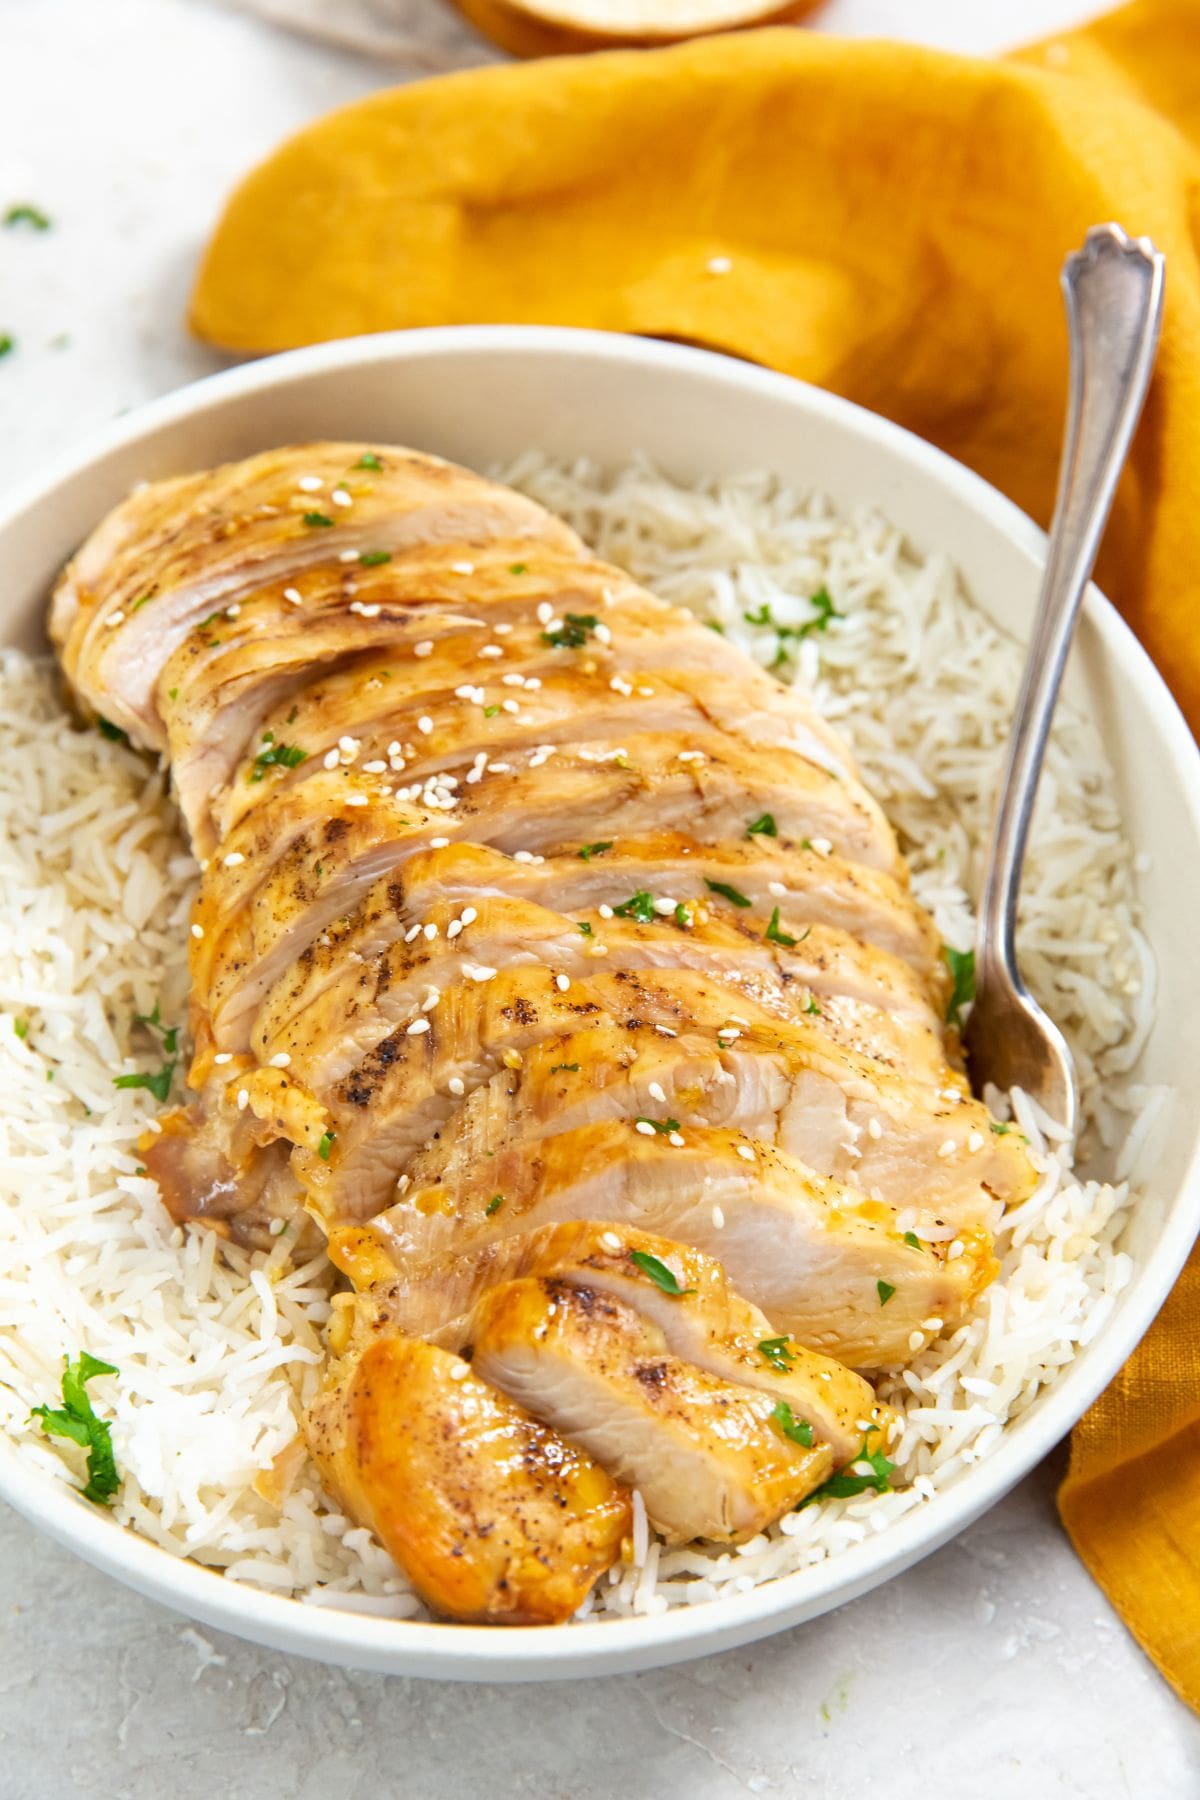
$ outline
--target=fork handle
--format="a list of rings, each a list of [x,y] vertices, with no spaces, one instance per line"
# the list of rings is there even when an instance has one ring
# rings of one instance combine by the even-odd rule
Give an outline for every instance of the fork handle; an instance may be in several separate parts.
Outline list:
[[[1040,597],[999,791],[977,933],[977,979],[986,979],[988,964],[1000,963],[1020,986],[1015,957],[1016,906],[1031,818],[1048,735],[1081,600],[1094,565],[1120,473],[1144,401],[1161,326],[1164,259],[1146,239],[1133,240],[1115,223],[1090,229],[1082,249],[1068,257],[1062,275],[1068,323],[1070,380],[1066,436]]]

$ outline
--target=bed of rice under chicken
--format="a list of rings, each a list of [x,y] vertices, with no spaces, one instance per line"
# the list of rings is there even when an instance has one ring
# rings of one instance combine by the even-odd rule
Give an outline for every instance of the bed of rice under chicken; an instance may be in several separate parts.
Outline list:
[[[334,1275],[322,1251],[296,1267],[283,1238],[266,1254],[171,1225],[135,1145],[156,1105],[148,1091],[113,1088],[114,1075],[136,1068],[133,1015],[185,1016],[187,924],[196,871],[160,777],[124,745],[69,726],[54,669],[11,654],[0,665],[0,1044],[7,1104],[0,1125],[0,1423],[23,1457],[57,1480],[78,1482],[82,1455],[44,1438],[29,1409],[56,1397],[64,1358],[86,1350],[120,1370],[92,1383],[97,1407],[109,1418],[121,1481],[113,1516],[170,1551],[307,1602],[402,1618],[423,1616],[422,1603],[372,1535],[330,1508],[296,1443],[300,1413],[318,1384]],[[996,1445],[1003,1429],[1101,1327],[1130,1271],[1118,1244],[1131,1166],[1156,1100],[1128,1081],[1152,1016],[1154,973],[1137,921],[1134,862],[1114,806],[1110,770],[1094,731],[1065,713],[1051,746],[1023,897],[1022,962],[1034,990],[1066,1030],[1078,1062],[1085,1129],[1079,1158],[1110,1179],[1082,1179],[1071,1153],[1021,1096],[989,1098],[1027,1134],[1042,1180],[996,1232],[1001,1273],[967,1324],[941,1336],[879,1391],[903,1413],[893,1491],[819,1501],[737,1548],[660,1545],[635,1502],[632,1556],[602,1577],[583,1614],[650,1614],[719,1597],[819,1563],[922,1505]],[[605,558],[722,629],[786,681],[800,681],[853,747],[864,779],[895,825],[921,900],[952,947],[972,942],[971,901],[1022,654],[972,606],[944,558],[919,559],[879,517],[844,518],[759,476],[685,489],[636,464],[613,480],[530,456],[501,477],[563,516]],[[835,609],[822,628],[794,636],[823,588]]]

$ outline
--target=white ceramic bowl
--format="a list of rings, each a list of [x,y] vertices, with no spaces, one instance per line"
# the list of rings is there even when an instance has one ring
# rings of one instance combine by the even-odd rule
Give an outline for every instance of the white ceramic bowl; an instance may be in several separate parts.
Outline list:
[[[481,327],[380,335],[292,353],[209,378],[127,417],[81,455],[0,506],[0,629],[5,640],[32,647],[40,642],[46,593],[57,570],[90,526],[139,479],[170,475],[301,438],[338,437],[407,443],[477,466],[508,458],[530,445],[619,465],[639,450],[682,479],[768,467],[793,485],[819,487],[842,509],[869,501],[902,527],[918,550],[948,552],[986,612],[1021,637],[1028,631],[1044,541],[1032,522],[977,477],[895,426],[799,383],[708,353],[611,335],[536,328]],[[129,1532],[0,1448],[0,1495],[64,1545],[140,1591],[206,1623],[287,1651],[372,1670],[455,1679],[530,1680],[638,1670],[732,1647],[805,1620],[863,1593],[939,1546],[995,1502],[1067,1432],[1128,1356],[1164,1299],[1200,1226],[1200,1113],[1172,1105],[1155,1142],[1151,1195],[1140,1204],[1124,1239],[1136,1270],[1107,1322],[1050,1389],[1006,1431],[998,1449],[928,1504],[834,1560],[739,1596],[656,1617],[592,1622],[566,1629],[498,1629],[385,1620],[277,1598],[177,1559]],[[1140,884],[1145,923],[1166,991],[1137,1076],[1172,1085],[1200,1062],[1200,969],[1191,914],[1200,884],[1200,757],[1155,669],[1110,606],[1093,590],[1082,620],[1069,685],[1097,718],[1116,766],[1120,810],[1148,866]]]

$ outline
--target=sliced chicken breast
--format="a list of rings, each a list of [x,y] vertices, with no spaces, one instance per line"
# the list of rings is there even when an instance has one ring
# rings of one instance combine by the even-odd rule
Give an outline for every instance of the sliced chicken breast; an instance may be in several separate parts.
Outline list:
[[[474,1317],[472,1364],[475,1373],[592,1456],[617,1481],[640,1491],[650,1523],[671,1541],[717,1537],[736,1542],[755,1535],[819,1486],[833,1470],[830,1446],[806,1444],[810,1432],[788,1436],[769,1394],[718,1378],[669,1353],[662,1331],[622,1302],[594,1288],[526,1278],[488,1291]]]
[[[435,1612],[456,1620],[516,1624],[563,1622],[577,1610],[598,1576],[616,1560],[631,1529],[630,1497],[587,1454],[539,1424],[521,1407],[475,1376],[463,1361],[429,1345],[390,1333],[342,1359],[304,1419],[308,1443],[329,1492],[353,1519],[372,1530]]]
[[[501,1148],[453,1186],[410,1187],[368,1226],[334,1230],[331,1254],[359,1288],[383,1285],[408,1269],[436,1318],[443,1282],[455,1309],[468,1311],[478,1282],[536,1269],[508,1265],[562,1222],[604,1220],[622,1239],[633,1228],[694,1248],[721,1263],[732,1285],[795,1341],[853,1368],[871,1370],[900,1365],[939,1332],[962,1321],[996,1272],[989,1233],[976,1226],[953,1231],[935,1211],[915,1202],[901,1210],[868,1199],[859,1189],[818,1175],[778,1147],[753,1142],[736,1130],[688,1128],[678,1148],[660,1133],[631,1133],[625,1121],[607,1121],[548,1137],[533,1149],[523,1143]]]

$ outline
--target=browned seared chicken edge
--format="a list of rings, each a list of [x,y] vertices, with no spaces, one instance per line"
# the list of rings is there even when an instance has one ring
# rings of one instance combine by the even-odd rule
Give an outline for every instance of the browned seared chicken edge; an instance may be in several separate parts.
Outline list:
[[[255,1246],[322,1233],[353,1290],[335,1297],[328,1380],[305,1422],[309,1447],[336,1502],[377,1535],[433,1609],[451,1618],[528,1624],[568,1619],[630,1543],[633,1492],[668,1541],[750,1538],[846,1468],[877,1484],[897,1425],[866,1377],[898,1366],[966,1315],[995,1272],[990,1226],[1035,1180],[1025,1148],[970,1095],[944,1022],[948,985],[933,924],[914,901],[893,834],[838,738],[801,698],[696,621],[597,560],[564,524],[516,493],[431,457],[385,446],[312,442],[138,489],[94,530],[55,588],[50,630],[80,704],[164,758],[203,873],[191,929],[192,1097],[149,1129],[143,1155],[173,1217]]]

